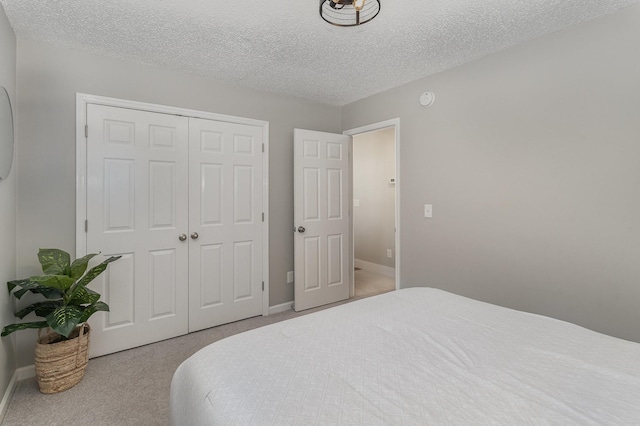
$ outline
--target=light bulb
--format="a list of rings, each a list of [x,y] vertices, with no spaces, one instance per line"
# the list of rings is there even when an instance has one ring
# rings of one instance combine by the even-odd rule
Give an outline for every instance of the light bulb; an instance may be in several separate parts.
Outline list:
[[[365,2],[365,0],[354,0],[353,2],[353,6],[357,12],[361,11],[364,6]]]

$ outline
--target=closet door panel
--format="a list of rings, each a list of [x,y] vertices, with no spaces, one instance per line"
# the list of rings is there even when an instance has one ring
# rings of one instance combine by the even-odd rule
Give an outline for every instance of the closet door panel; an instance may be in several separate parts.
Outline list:
[[[262,314],[262,162],[262,129],[258,127],[209,120],[190,118],[189,188],[190,237],[189,280],[189,330],[194,331]]]
[[[188,233],[188,119],[184,117],[92,104],[87,106],[87,253],[101,252],[96,261],[115,255],[124,256],[111,266],[89,286],[99,292],[110,306],[110,312],[95,314],[90,321],[93,331],[91,356],[98,356],[188,333],[188,298],[186,282],[188,274],[188,242],[179,240],[179,234]]]

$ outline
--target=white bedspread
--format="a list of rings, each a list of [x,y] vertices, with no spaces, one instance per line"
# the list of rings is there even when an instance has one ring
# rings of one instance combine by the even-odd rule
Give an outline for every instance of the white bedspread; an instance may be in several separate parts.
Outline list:
[[[369,298],[232,336],[203,348],[182,364],[175,373],[171,388],[171,415],[173,425],[382,425],[457,425],[498,424],[609,425],[640,424],[640,345],[594,332],[569,323],[499,307],[434,289],[412,288]]]

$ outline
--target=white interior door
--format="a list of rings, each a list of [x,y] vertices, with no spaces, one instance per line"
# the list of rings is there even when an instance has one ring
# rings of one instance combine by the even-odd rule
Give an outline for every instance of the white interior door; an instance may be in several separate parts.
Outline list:
[[[263,290],[263,212],[262,208],[263,190],[262,127],[191,118],[190,123],[189,211],[190,221],[189,288],[189,330],[194,331],[262,314]]]
[[[87,253],[102,252],[103,256],[122,255],[121,259],[114,263],[91,285],[110,306],[110,312],[95,314],[90,322],[93,329],[91,356],[98,356],[184,334],[188,332],[188,300],[185,282],[188,272],[188,241],[181,241],[178,236],[188,233],[188,118],[173,115],[152,113],[129,109],[89,104],[87,108]]]
[[[349,298],[350,280],[350,227],[349,214],[350,210],[349,193],[350,172],[349,155],[351,136],[295,129],[294,134],[294,239],[295,297],[294,310],[299,311]]]

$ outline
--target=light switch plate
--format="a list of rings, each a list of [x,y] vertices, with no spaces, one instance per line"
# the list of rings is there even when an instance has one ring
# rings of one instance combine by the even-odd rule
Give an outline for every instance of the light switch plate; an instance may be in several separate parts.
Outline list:
[[[294,272],[292,271],[288,271],[287,274],[287,283],[293,283],[294,281]]]
[[[427,218],[432,218],[433,210],[433,208],[431,204],[425,204],[424,207],[424,217]]]

